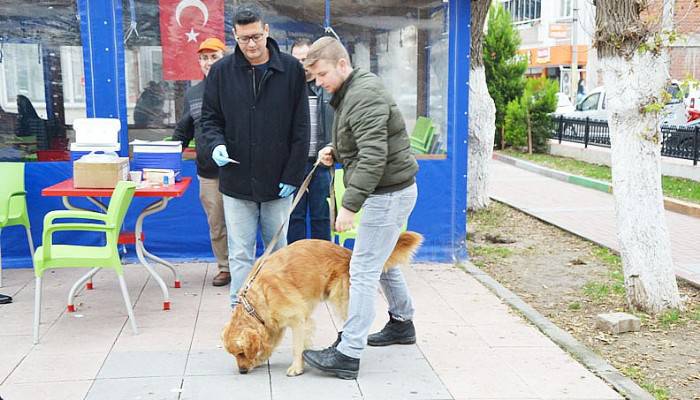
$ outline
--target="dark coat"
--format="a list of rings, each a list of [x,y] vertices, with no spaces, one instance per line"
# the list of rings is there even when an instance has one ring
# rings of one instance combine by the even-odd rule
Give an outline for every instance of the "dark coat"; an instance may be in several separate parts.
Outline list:
[[[229,163],[219,169],[220,193],[239,199],[262,202],[278,199],[279,184],[283,183],[300,186],[304,178],[304,167],[308,156],[309,136],[309,109],[305,75],[302,65],[292,56],[280,52],[277,43],[268,37],[267,46],[270,53],[269,66],[262,78],[256,94],[254,69],[237,46],[234,52],[213,64],[206,79],[201,118],[202,133],[210,154],[217,145],[225,145],[230,158],[237,160],[240,164]]]
[[[204,80],[188,89],[185,93],[183,114],[176,126],[172,140],[181,142],[184,149],[187,148],[192,139],[195,139],[196,147],[196,156],[197,174],[205,178],[213,179],[218,177],[219,173],[219,168],[213,161],[211,152],[206,144],[206,141],[202,138],[201,117],[202,99],[204,91]]]

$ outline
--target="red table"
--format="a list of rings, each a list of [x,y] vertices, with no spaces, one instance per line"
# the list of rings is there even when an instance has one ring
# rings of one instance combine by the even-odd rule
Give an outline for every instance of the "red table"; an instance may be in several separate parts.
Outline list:
[[[161,211],[165,209],[170,199],[183,196],[191,181],[191,177],[183,177],[181,181],[169,186],[154,188],[137,188],[133,197],[153,197],[159,199],[145,207],[139,214],[136,221],[134,235],[134,242],[138,259],[143,264],[159,285],[164,297],[163,310],[170,309],[169,293],[166,285],[163,280],[149,263],[147,259],[154,261],[170,269],[174,276],[174,287],[178,289],[181,285],[177,271],[172,264],[152,254],[145,249],[143,237],[143,221],[145,217]],[[77,210],[85,210],[71,204],[68,197],[84,197],[101,209],[105,213],[108,207],[96,198],[101,197],[111,197],[113,189],[85,189],[73,188],[73,179],[68,179],[49,187],[45,188],[41,192],[43,196],[61,196],[63,203],[68,209]],[[94,268],[74,284],[69,293],[68,304],[69,311],[74,311],[73,299],[77,289],[87,282],[101,269]],[[92,287],[91,282],[87,288]]]

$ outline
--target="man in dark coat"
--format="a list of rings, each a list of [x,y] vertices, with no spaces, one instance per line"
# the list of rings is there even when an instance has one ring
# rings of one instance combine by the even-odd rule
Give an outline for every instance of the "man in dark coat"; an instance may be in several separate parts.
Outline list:
[[[237,292],[253,266],[257,228],[259,224],[266,247],[280,226],[285,227],[274,249],[286,246],[288,217],[292,200],[291,196],[304,180],[304,167],[309,151],[309,109],[304,68],[295,58],[280,51],[276,42],[269,37],[269,26],[263,22],[259,9],[255,5],[243,4],[236,9],[234,16],[234,33],[238,44],[234,52],[213,65],[206,80],[202,109],[202,131],[213,158],[219,167],[219,190],[223,195],[224,209],[228,235],[232,306],[238,301]]]
[[[227,233],[224,216],[224,210],[222,196],[219,191],[219,169],[211,157],[211,152],[202,137],[201,118],[202,99],[205,83],[202,81],[186,90],[183,114],[176,127],[172,139],[181,142],[185,149],[194,138],[196,145],[196,161],[199,184],[199,197],[207,218],[212,249],[218,265],[219,273],[213,278],[212,285],[217,286],[226,286],[230,281],[228,253]],[[212,65],[225,56],[227,50],[225,44],[217,38],[208,38],[201,43],[198,50],[199,65],[206,78]]]

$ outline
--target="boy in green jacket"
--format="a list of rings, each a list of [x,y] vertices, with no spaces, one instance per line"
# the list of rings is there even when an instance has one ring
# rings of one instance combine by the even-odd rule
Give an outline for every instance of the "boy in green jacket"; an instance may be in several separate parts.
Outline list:
[[[304,65],[316,78],[316,83],[332,94],[331,105],[335,110],[331,145],[319,150],[319,157],[324,165],[331,166],[335,160],[343,165],[345,191],[335,224],[336,232],[352,229],[355,213],[364,208],[350,264],[350,295],[347,319],[336,343],[322,351],[304,350],[304,360],[312,366],[345,379],[357,378],[360,355],[366,344],[373,346],[416,343],[415,331],[412,321],[414,310],[407,286],[399,268],[393,268],[383,274],[382,269],[395,246],[401,231],[415,205],[417,194],[415,177],[419,167],[410,149],[410,141],[403,118],[394,100],[376,75],[359,69],[353,69],[347,51],[337,39],[324,37],[312,44]],[[374,302],[378,282],[389,303],[389,321],[380,332],[367,336],[374,317]]]

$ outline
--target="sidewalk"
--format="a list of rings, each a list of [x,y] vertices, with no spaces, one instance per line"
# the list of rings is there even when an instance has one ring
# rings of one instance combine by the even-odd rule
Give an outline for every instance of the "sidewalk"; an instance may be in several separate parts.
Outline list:
[[[184,264],[178,266],[183,276],[183,289],[171,289],[172,311],[161,312],[160,291],[141,267],[127,266],[126,275],[140,333],[134,336],[129,328],[116,280],[108,270],[95,276],[95,290],[81,292],[76,313],[65,313],[65,299],[70,285],[84,270],[59,270],[45,276],[41,344],[32,346],[31,333],[34,283],[31,269],[4,271],[6,285],[0,292],[14,296],[16,303],[0,306],[0,394],[4,400],[219,399],[324,399],[426,399],[585,400],[622,399],[620,395],[582,366],[535,328],[524,321],[471,275],[450,265],[440,264],[418,264],[403,269],[417,305],[416,324],[419,338],[416,345],[369,348],[364,352],[359,379],[346,381],[323,375],[309,367],[300,377],[289,378],[284,375],[292,357],[289,334],[267,364],[246,375],[239,375],[233,359],[221,346],[219,334],[230,313],[227,288],[213,288],[209,282],[216,269],[215,264]],[[318,348],[330,344],[340,323],[322,305],[315,315],[317,330],[314,345]],[[372,330],[382,327],[386,316],[385,302],[377,300],[377,316]]]
[[[551,224],[605,246],[620,251],[617,236],[614,199],[613,195],[547,177],[540,174],[512,166],[500,161],[491,160],[491,198],[521,210]],[[666,218],[671,238],[672,252],[677,274],[676,275],[700,287],[700,252],[697,247],[700,242],[700,219],[666,210]]]

